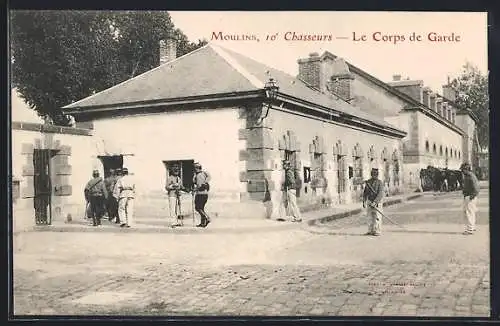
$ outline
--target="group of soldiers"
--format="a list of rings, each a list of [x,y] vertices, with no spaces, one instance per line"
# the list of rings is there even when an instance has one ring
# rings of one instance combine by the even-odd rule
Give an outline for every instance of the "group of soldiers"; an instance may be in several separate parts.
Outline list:
[[[86,209],[85,214],[86,218],[92,218],[92,226],[102,226],[101,220],[106,214],[110,222],[114,220],[116,224],[120,224],[120,227],[131,227],[133,223],[135,188],[135,184],[132,178],[129,174],[127,168],[117,169],[118,170],[111,169],[109,175],[104,180],[100,175],[98,170],[93,170],[92,178],[87,184],[84,190],[84,194],[86,201]]]
[[[368,218],[368,231],[365,235],[377,236],[381,236],[382,217],[385,216],[382,211],[383,207],[384,187],[383,182],[378,178],[379,172],[375,167],[371,172],[371,179],[366,181],[363,196],[363,207],[365,207]],[[480,190],[478,179],[473,172],[469,163],[463,163],[460,168],[460,177],[451,180],[456,180],[459,178],[464,199],[463,202],[463,216],[465,227],[464,235],[472,235],[476,230],[477,197]]]
[[[93,177],[87,184],[84,192],[93,226],[101,226],[101,219],[106,213],[109,220],[114,221],[122,227],[129,227],[133,225],[133,212],[135,192],[135,184],[133,180],[128,174],[128,169],[124,168],[120,170],[110,170],[110,175],[104,179],[100,177],[97,170],[93,170]],[[193,215],[196,210],[200,216],[201,220],[197,227],[207,227],[211,220],[205,209],[208,199],[211,178],[209,173],[203,170],[201,164],[195,163],[191,189],[186,189],[183,185],[178,165],[171,169],[165,188],[169,199],[169,209],[170,217],[182,225],[183,216],[181,210],[181,192],[191,193],[193,197]],[[365,182],[362,203],[368,217],[368,231],[365,235],[380,236],[381,232],[383,212],[384,184],[379,178],[379,171],[374,167],[371,171],[371,178]],[[474,234],[477,209],[477,197],[479,193],[479,181],[472,171],[470,164],[464,163],[460,168],[460,182],[464,199],[463,211],[466,228],[464,234]],[[293,168],[288,160],[283,160],[284,179],[282,183],[282,195],[278,208],[279,221],[290,218],[292,222],[302,222],[302,217],[297,203],[296,180]]]
[[[210,183],[211,177],[209,173],[203,170],[200,163],[196,162],[194,165],[194,172],[191,189],[184,188],[180,175],[180,170],[178,166],[172,167],[165,188],[167,192],[169,200],[169,208],[170,218],[178,222],[172,226],[181,226],[183,222],[184,216],[182,215],[181,194],[183,192],[193,194],[193,215],[195,210],[200,216],[200,223],[196,226],[204,228],[212,221],[204,209],[208,200],[208,195],[210,188]]]

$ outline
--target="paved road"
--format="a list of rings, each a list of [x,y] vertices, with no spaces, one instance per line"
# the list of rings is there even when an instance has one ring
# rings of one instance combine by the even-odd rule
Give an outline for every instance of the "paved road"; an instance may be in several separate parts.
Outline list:
[[[385,224],[383,237],[361,236],[366,230],[364,217],[356,216],[333,222],[320,227],[262,233],[206,234],[63,233],[59,232],[26,233],[17,239],[14,257],[14,302],[16,314],[163,315],[261,315],[400,316],[489,316],[489,265],[488,194],[484,189],[479,199],[478,230],[474,236],[463,236],[459,194],[429,195],[385,210],[388,216],[406,225],[406,229]]]

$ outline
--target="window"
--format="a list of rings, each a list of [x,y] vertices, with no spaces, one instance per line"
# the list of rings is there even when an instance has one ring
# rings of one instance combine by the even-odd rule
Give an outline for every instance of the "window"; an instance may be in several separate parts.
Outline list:
[[[425,149],[427,153],[431,150],[430,149],[429,143],[427,140],[425,143]]]
[[[460,160],[461,155],[460,151],[458,151],[458,157]]]
[[[390,184],[390,161],[386,159],[384,159],[384,179],[386,184]]]
[[[323,172],[324,162],[324,155],[321,153],[315,153],[313,154],[312,171],[312,179],[315,180],[320,180],[324,178]]]
[[[443,148],[441,144],[440,146],[439,155],[442,156],[443,154]]]
[[[399,184],[399,175],[400,173],[399,160],[395,159],[393,160],[394,164],[393,173],[394,177],[393,184],[395,185]]]
[[[433,147],[433,154],[436,154],[437,152],[436,145],[434,142]]]
[[[182,183],[182,187],[186,189],[191,189],[193,184],[194,166],[194,160],[176,160],[172,161],[163,161],[166,169],[166,181],[170,175],[172,168],[176,165],[179,169],[179,174]]]
[[[361,148],[359,144],[357,144],[354,148],[352,156],[353,156],[353,185],[358,185],[363,183],[363,158],[362,160],[363,153]]]
[[[362,158],[360,157],[354,156],[353,159],[353,174],[354,180],[352,181],[356,184],[358,184],[362,183],[363,174],[362,167]]]
[[[446,146],[445,151],[445,156],[448,157],[448,149]]]
[[[346,169],[344,156],[338,155],[337,156],[337,173],[338,187],[337,189],[339,194],[344,193],[346,188],[345,169]]]

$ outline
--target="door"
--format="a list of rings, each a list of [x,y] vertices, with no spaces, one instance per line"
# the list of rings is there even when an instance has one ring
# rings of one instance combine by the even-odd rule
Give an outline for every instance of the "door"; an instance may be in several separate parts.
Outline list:
[[[51,209],[52,211],[51,202],[52,191],[51,168],[50,161],[57,151],[46,149],[35,149],[33,154],[34,176],[34,197],[35,223],[38,225],[51,225]]]
[[[98,156],[103,165],[104,177],[110,176],[109,175],[109,173],[110,169],[114,169],[114,170],[123,168],[123,156],[121,155],[113,155],[111,156]]]

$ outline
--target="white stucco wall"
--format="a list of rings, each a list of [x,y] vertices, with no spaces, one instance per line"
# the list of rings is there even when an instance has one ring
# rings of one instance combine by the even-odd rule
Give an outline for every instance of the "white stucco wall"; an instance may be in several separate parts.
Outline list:
[[[124,167],[127,167],[136,180],[137,194],[136,206],[139,213],[143,207],[149,206],[148,214],[164,214],[160,211],[168,208],[164,189],[166,180],[166,170],[163,161],[182,160],[194,160],[200,162],[205,170],[209,172],[212,178],[210,200],[229,201],[239,201],[242,188],[239,178],[240,170],[239,151],[245,148],[245,142],[237,137],[240,128],[244,128],[243,120],[238,118],[238,111],[235,107],[215,110],[179,111],[166,113],[107,118],[94,121],[94,132],[98,146],[93,155],[134,154],[133,156],[124,156]]]
[[[448,168],[453,169],[458,169],[462,160],[458,156],[458,152],[462,153],[462,136],[458,133],[443,125],[437,123],[432,119],[424,114],[419,112],[418,115],[418,125],[421,132],[419,132],[419,152],[423,153],[420,162],[422,167],[426,167],[427,165],[431,165],[442,168],[446,167],[446,162],[445,149],[448,148],[449,157],[448,158]],[[425,145],[426,140],[429,142],[429,152],[426,152]],[[433,154],[433,144],[436,143],[437,151],[436,155]],[[457,151],[457,157],[450,154],[450,150]],[[439,155],[439,149],[441,145],[443,149],[443,155]]]

